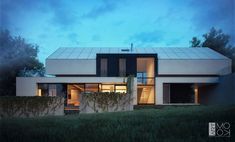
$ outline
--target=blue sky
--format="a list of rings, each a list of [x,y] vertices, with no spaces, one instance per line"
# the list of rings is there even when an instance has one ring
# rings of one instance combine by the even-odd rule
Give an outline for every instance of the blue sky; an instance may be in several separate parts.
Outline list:
[[[226,33],[231,35],[232,40],[235,44],[235,0],[1,0],[0,3],[1,28],[10,30],[13,35],[19,35],[25,38],[27,42],[38,44],[40,47],[39,57],[40,61],[44,62],[45,58],[55,51],[59,47],[129,47],[131,42],[136,47],[188,47],[190,39],[194,36],[200,37],[212,27],[220,28]]]

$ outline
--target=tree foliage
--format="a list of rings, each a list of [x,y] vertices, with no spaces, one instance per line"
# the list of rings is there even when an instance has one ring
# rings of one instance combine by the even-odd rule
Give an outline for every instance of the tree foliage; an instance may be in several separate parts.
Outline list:
[[[230,36],[224,33],[223,32],[221,29],[218,30],[213,27],[212,27],[208,33],[204,34],[203,35],[203,41],[199,40],[197,37],[193,37],[191,41],[190,40],[191,46],[192,47],[207,47],[212,49],[226,56],[231,59],[232,59],[232,71],[235,72],[235,45],[234,47],[229,44],[229,42]]]
[[[0,94],[1,96],[6,95],[15,95],[16,81],[16,77],[19,76],[30,76],[30,72],[35,71],[40,73],[36,75],[42,76],[44,68],[43,64],[38,61],[37,56],[38,51],[39,53],[38,46],[36,45],[30,44],[25,41],[25,39],[19,36],[15,37],[11,36],[9,31],[7,30],[1,30],[0,37]]]

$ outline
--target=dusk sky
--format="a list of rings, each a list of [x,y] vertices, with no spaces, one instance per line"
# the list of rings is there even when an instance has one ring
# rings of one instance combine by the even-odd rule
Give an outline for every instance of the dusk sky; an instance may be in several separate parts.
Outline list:
[[[44,63],[45,58],[55,51],[58,47],[129,47],[131,42],[136,47],[188,47],[190,39],[194,36],[201,37],[204,33],[208,32],[211,27],[219,28],[231,36],[232,44],[235,44],[235,0],[0,0],[0,23],[1,29],[8,29],[14,35],[19,35],[25,38],[27,42],[40,45],[39,60]]]

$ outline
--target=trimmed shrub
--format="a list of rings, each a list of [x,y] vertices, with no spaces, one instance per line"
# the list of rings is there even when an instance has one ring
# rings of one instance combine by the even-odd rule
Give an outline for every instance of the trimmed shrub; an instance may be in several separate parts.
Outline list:
[[[132,96],[129,94],[124,93],[108,92],[84,92],[83,94],[82,92],[80,103],[81,101],[80,108],[80,112],[107,112],[122,111],[133,110],[132,100],[133,100]]]
[[[38,116],[57,115],[63,115],[64,113],[64,98],[60,97],[51,97],[45,96],[47,97],[31,96],[24,97],[16,96],[3,96],[1,97],[0,98],[0,118],[11,117],[34,117]]]

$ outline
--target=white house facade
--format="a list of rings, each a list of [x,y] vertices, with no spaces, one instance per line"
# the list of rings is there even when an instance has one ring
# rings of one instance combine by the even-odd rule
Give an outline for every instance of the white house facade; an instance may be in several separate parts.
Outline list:
[[[219,77],[226,75],[231,73],[231,60],[228,58],[208,48],[205,47],[201,48],[122,48],[60,48],[57,50],[46,59],[46,73],[52,77],[17,77],[16,82],[16,96],[64,96],[66,99],[66,106],[79,107],[80,104],[79,99],[82,92],[126,92],[126,77],[130,75],[134,75],[134,98],[133,105],[153,105],[176,104],[199,104],[207,101],[207,90],[219,83]]]

